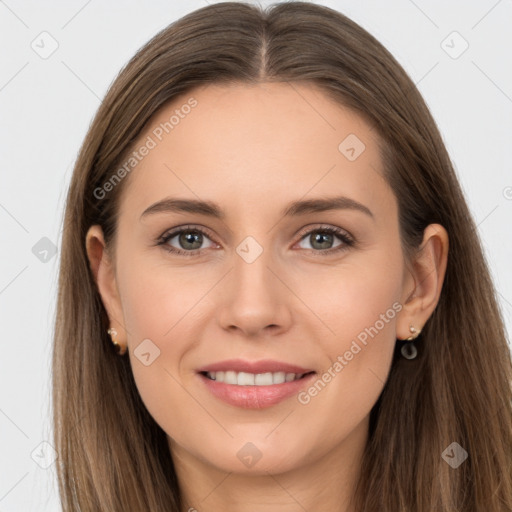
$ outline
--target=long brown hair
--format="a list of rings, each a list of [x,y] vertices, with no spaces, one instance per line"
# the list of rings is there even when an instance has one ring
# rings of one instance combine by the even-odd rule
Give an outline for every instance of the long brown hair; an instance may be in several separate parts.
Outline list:
[[[166,436],[147,411],[137,391],[128,358],[117,356],[107,334],[108,320],[88,262],[84,239],[90,225],[100,224],[109,247],[113,246],[119,200],[128,176],[100,200],[94,192],[113,176],[153,115],[168,102],[200,85],[211,83],[303,82],[316,85],[322,92],[364,117],[380,137],[386,178],[398,201],[402,247],[407,258],[415,253],[426,225],[437,222],[446,228],[450,241],[448,264],[439,303],[418,340],[419,357],[409,361],[395,356],[384,390],[371,412],[369,438],[356,491],[358,512],[512,511],[512,363],[498,302],[474,224],[436,124],[418,90],[394,57],[370,34],[336,10],[305,2],[278,3],[264,9],[238,2],[224,2],[198,9],[168,26],[138,51],[112,84],[95,117],[78,156],[68,194],[64,220],[53,358],[53,418],[59,488],[64,511],[127,511],[178,512],[182,506],[178,484]],[[456,470],[441,455],[455,441],[469,456]]]

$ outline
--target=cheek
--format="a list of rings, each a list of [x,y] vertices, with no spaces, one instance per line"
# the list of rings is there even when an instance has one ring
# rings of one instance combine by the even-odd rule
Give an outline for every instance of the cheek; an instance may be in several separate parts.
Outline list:
[[[366,419],[381,393],[390,370],[395,342],[395,321],[401,306],[398,302],[399,292],[397,272],[390,272],[377,279],[377,274],[353,270],[341,277],[338,285],[319,306],[326,314],[322,318],[334,333],[326,332],[317,342],[330,361],[312,385],[299,395],[299,414],[303,414],[312,432],[319,432],[316,449],[328,451],[333,443],[341,442]]]
[[[402,271],[400,265],[393,262],[402,260],[393,258],[383,251],[380,255],[376,252],[353,263],[344,265],[326,274],[320,280],[316,275],[314,291],[308,293],[307,299],[330,332],[326,339],[335,351],[346,347],[347,342],[358,337],[363,341],[369,329],[376,336],[374,326],[378,331],[380,338],[394,338],[394,327],[397,313],[401,308],[400,304]]]
[[[155,265],[152,258],[135,258],[119,265],[119,286],[124,318],[132,348],[136,348],[137,344],[144,338],[154,339],[156,343],[161,344],[172,338],[174,347],[177,341],[173,338],[174,334],[192,321],[194,317],[194,306],[197,302],[203,288],[207,291],[208,287],[206,282],[197,274],[185,273],[160,263]]]
[[[402,307],[399,301],[400,296],[402,268],[394,262],[401,262],[399,255],[391,258],[389,252],[375,253],[357,264],[341,268],[329,280],[328,293],[322,294],[318,293],[314,308],[322,313],[318,314],[328,328],[321,343],[323,351],[328,354],[331,364],[323,370],[336,377],[332,378],[326,374],[327,386],[338,398],[326,393],[324,398],[344,404],[341,410],[346,410],[345,406],[354,410],[370,409],[382,389],[390,367],[396,340],[396,319]]]
[[[179,422],[174,411],[190,408],[191,398],[180,383],[180,364],[184,356],[200,338],[194,331],[199,323],[200,308],[198,302],[212,287],[211,279],[192,272],[184,272],[141,256],[120,261],[118,265],[118,285],[121,298],[124,324],[127,330],[129,353],[133,375],[140,395],[146,407],[155,420],[168,431],[179,432],[183,422]]]

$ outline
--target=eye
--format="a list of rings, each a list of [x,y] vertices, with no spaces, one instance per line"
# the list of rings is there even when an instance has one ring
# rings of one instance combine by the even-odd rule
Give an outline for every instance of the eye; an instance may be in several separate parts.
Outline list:
[[[353,246],[355,242],[353,238],[343,229],[331,226],[321,226],[299,234],[302,240],[298,243],[308,242],[310,246],[305,248],[314,252],[315,253],[328,254],[345,250]],[[336,245],[333,245],[337,238],[340,242]]]
[[[158,241],[158,245],[162,245],[164,249],[172,253],[188,256],[196,256],[200,250],[204,248],[202,245],[205,238],[210,240],[208,234],[203,230],[197,227],[191,226],[187,226],[172,231],[163,235]],[[175,243],[179,245],[176,248],[171,242],[176,239]]]
[[[331,226],[319,226],[314,229],[304,230],[300,233],[301,239],[299,243],[309,242],[310,247],[301,247],[309,250],[312,254],[319,255],[323,255],[340,252],[346,250],[355,244],[354,239],[343,229]],[[202,250],[208,248],[203,246],[205,239],[211,242],[210,248],[219,246],[210,240],[209,234],[204,229],[194,226],[185,226],[173,230],[165,234],[158,240],[157,245],[163,246],[164,249],[171,253],[187,256],[198,256]],[[336,242],[336,238],[339,241],[337,245],[332,245]]]

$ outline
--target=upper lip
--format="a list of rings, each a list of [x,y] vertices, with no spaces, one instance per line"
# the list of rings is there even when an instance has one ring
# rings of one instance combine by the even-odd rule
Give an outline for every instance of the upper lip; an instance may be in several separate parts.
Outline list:
[[[279,372],[301,374],[313,372],[315,370],[304,368],[296,365],[274,360],[247,361],[240,359],[231,359],[209,364],[197,370],[199,373],[204,372],[230,371],[251,373],[258,374],[272,372],[270,373]]]

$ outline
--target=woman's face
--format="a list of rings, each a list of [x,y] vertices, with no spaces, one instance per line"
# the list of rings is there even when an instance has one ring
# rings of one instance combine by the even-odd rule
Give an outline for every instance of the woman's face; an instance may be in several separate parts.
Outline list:
[[[386,383],[396,339],[401,306],[411,291],[400,244],[396,199],[384,179],[376,133],[360,117],[308,86],[285,83],[266,83],[262,85],[208,85],[179,98],[158,113],[136,147],[140,160],[130,175],[121,199],[115,262],[115,284],[119,296],[108,305],[111,318],[129,348],[129,358],[140,395],[151,415],[168,435],[171,449],[178,456],[186,455],[227,472],[287,471],[326,457],[345,455],[366,442],[369,414]]]

